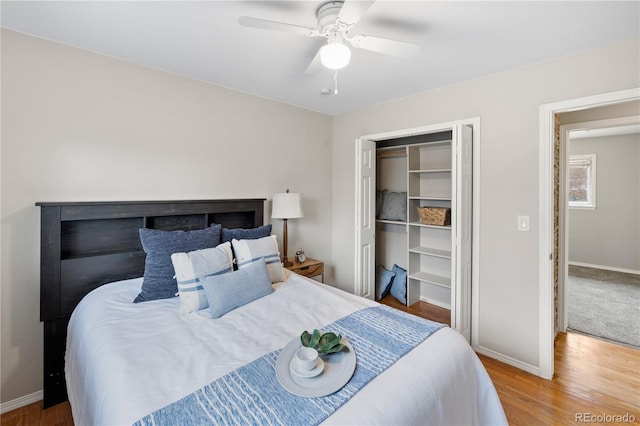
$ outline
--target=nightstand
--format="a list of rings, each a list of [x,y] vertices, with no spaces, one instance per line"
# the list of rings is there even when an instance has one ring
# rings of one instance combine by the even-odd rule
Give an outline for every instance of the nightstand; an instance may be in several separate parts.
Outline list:
[[[324,262],[307,257],[305,261],[301,263],[296,262],[295,258],[289,258],[289,260],[293,262],[292,266],[286,268],[296,273],[309,278],[316,276],[321,276],[322,283],[324,280]]]

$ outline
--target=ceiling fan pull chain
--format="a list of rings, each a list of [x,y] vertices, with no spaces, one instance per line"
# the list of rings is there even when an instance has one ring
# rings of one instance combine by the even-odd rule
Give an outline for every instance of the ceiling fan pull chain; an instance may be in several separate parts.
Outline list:
[[[334,94],[338,95],[338,71],[336,68],[334,75]]]

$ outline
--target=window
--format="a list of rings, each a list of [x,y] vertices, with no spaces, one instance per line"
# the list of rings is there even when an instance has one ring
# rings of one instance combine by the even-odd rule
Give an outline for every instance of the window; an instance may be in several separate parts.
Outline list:
[[[569,160],[568,179],[568,203],[570,208],[596,209],[596,154],[585,154],[583,155],[571,155]]]

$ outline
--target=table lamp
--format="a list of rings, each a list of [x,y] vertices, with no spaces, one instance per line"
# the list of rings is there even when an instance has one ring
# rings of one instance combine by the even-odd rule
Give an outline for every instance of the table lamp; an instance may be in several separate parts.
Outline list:
[[[288,260],[287,250],[288,248],[288,238],[287,223],[288,219],[301,218],[304,216],[302,208],[302,198],[300,193],[291,193],[288,188],[285,193],[280,193],[274,194],[272,204],[272,218],[277,219],[283,219],[283,256],[282,260],[285,267],[291,266],[294,264]]]

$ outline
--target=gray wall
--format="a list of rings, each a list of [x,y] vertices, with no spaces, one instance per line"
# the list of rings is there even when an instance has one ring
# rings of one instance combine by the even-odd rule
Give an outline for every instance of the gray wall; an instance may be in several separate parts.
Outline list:
[[[336,270],[336,282],[345,289],[353,291],[354,269],[355,177],[354,140],[360,136],[480,116],[481,137],[480,160],[480,205],[476,207],[480,219],[479,282],[474,283],[478,290],[478,343],[480,347],[533,370],[539,367],[540,308],[538,301],[540,292],[539,261],[539,184],[540,106],[544,104],[631,88],[640,86],[640,63],[638,38],[629,41],[466,82],[378,105],[373,107],[335,117],[333,137],[333,258]],[[518,214],[531,216],[531,232],[519,232],[516,228]]]
[[[39,318],[39,253],[40,231],[38,201],[145,200],[229,198],[257,197],[271,199],[272,194],[289,189],[303,193],[305,217],[289,223],[289,245],[293,248],[304,247],[308,256],[330,261],[331,246],[326,230],[331,229],[331,117],[81,50],[3,30],[1,50],[2,59],[1,236],[1,401],[5,402],[42,390],[43,331]],[[274,233],[282,237],[282,221],[274,220]],[[267,202],[266,221],[270,220],[270,206]]]
[[[538,172],[539,108],[541,104],[640,86],[638,39],[412,96],[333,118],[121,61],[2,30],[1,265],[1,402],[6,402],[42,389],[42,326],[39,320],[39,213],[35,201],[166,199],[266,197],[287,187],[305,194],[305,218],[290,224],[290,247],[304,247],[307,255],[327,261],[327,280],[346,290],[354,291],[354,139],[363,135],[481,116],[480,224],[479,341],[483,347],[527,365],[538,366]],[[521,214],[530,214],[532,232],[516,232],[516,217]],[[281,224],[275,222],[275,232],[281,236]]]
[[[608,136],[604,137],[571,139],[569,145],[569,154],[596,154],[596,210],[569,209],[569,261],[601,266],[640,271],[640,133],[630,135]]]

